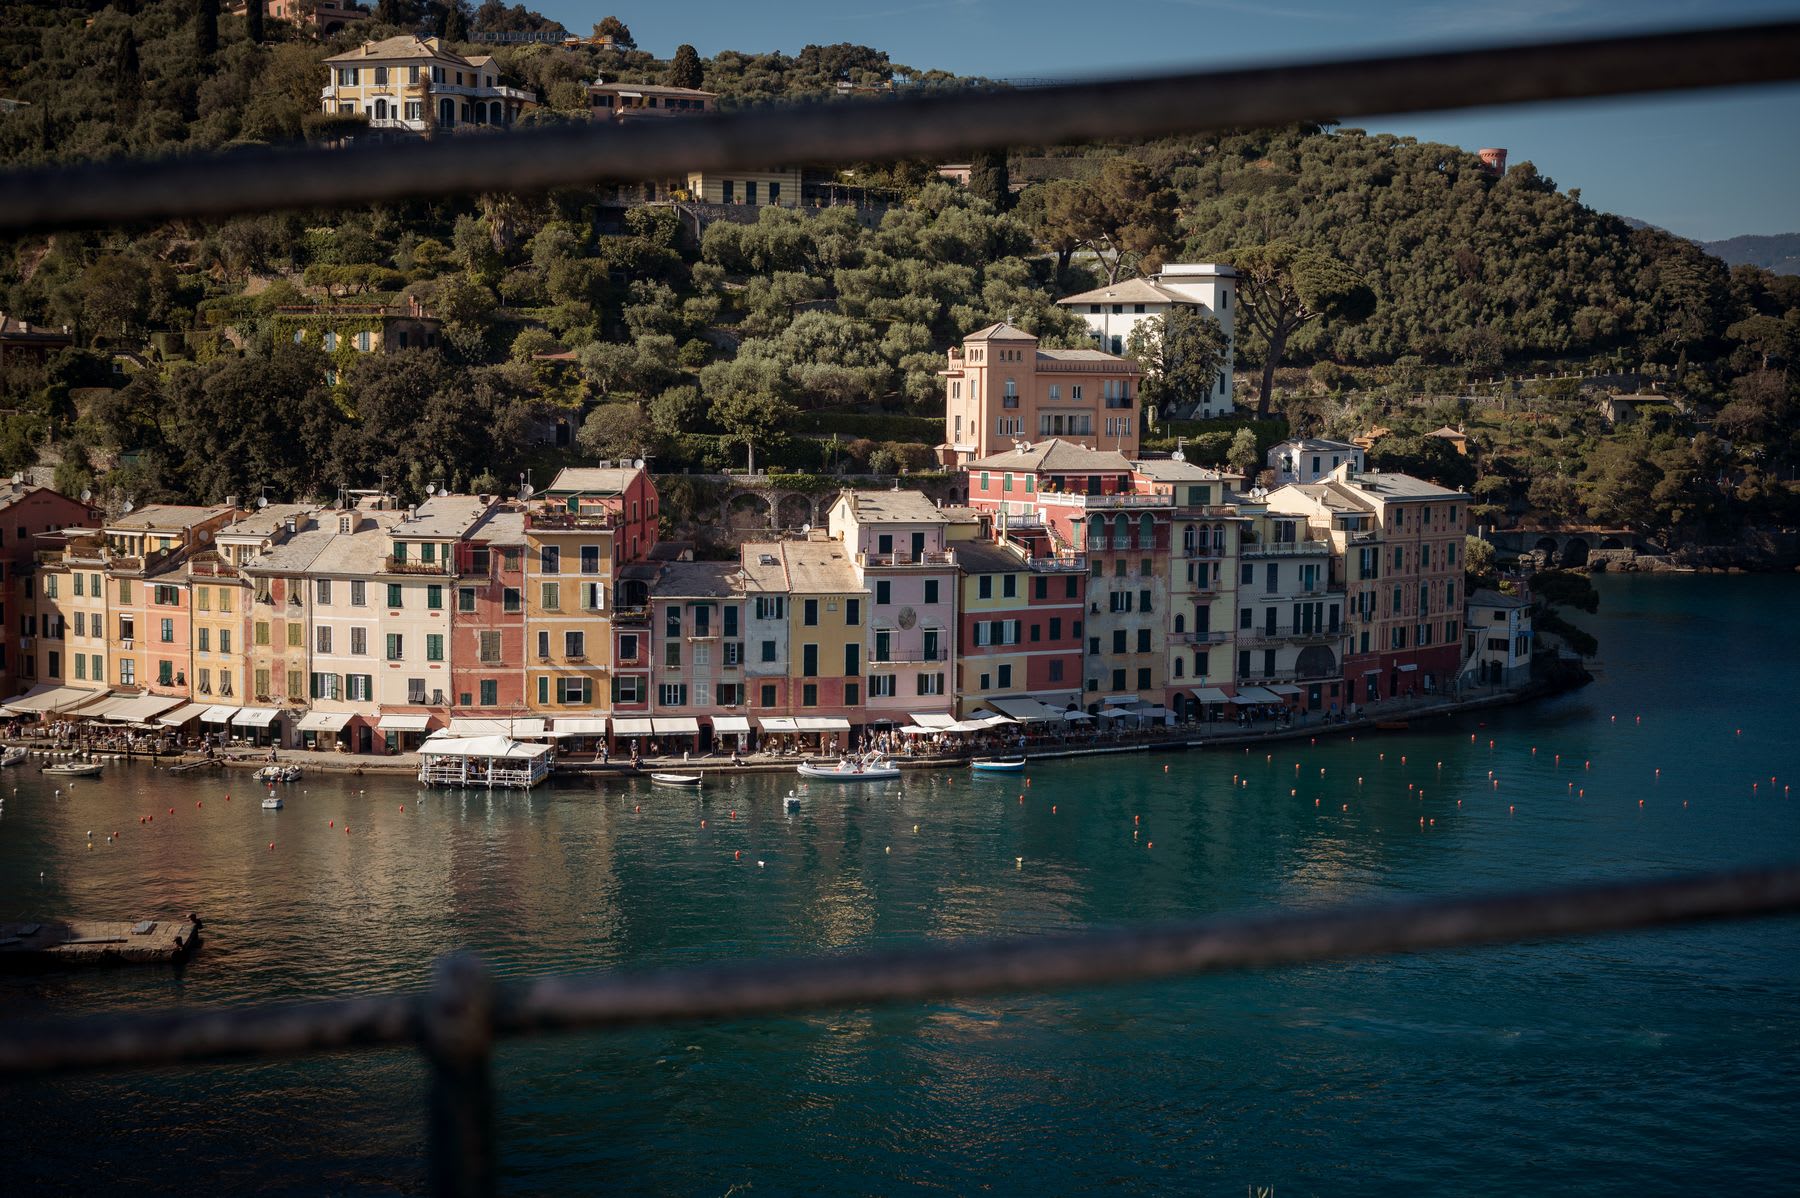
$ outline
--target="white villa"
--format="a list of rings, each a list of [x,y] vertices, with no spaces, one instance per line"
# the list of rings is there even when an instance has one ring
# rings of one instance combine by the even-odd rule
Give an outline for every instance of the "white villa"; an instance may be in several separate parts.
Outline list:
[[[1234,350],[1235,288],[1236,273],[1231,266],[1220,264],[1170,264],[1149,278],[1135,278],[1061,299],[1057,302],[1082,315],[1099,348],[1115,355],[1123,354],[1131,333],[1139,321],[1164,315],[1174,305],[1192,306],[1217,320]],[[1228,415],[1234,410],[1232,357],[1229,353],[1212,390],[1191,416],[1203,418]]]
[[[500,70],[491,55],[464,57],[442,47],[438,38],[403,35],[372,42],[324,60],[330,76],[320,95],[323,112],[367,115],[371,129],[423,134],[467,127],[510,127],[523,112],[537,105],[533,93],[500,84]]]

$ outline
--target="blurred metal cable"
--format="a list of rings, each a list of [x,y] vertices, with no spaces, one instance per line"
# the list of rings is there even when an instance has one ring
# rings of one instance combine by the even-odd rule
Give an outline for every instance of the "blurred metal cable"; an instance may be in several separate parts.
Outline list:
[[[292,208],[346,206],[416,197],[495,191],[527,193],[565,187],[769,168],[774,165],[942,157],[984,148],[1122,139],[1313,120],[1766,83],[1800,79],[1800,21],[1164,75],[1021,90],[953,93],[887,101],[825,102],[740,111],[715,117],[597,124],[327,150],[259,150],[12,172],[0,177],[0,235]]]
[[[270,1007],[149,1013],[134,1011],[30,1026],[14,1023],[0,1030],[0,1079],[41,1072],[292,1056],[350,1048],[418,1044],[453,1062],[478,1052],[488,1037],[562,1030],[614,1028],[1165,979],[1206,973],[1754,916],[1800,913],[1800,867],[1783,868],[1516,894],[1222,918],[1187,925],[919,948],[840,957],[739,962],[657,972],[545,978],[521,983],[490,982],[474,963],[452,957],[440,970],[438,991]],[[457,1066],[480,1082],[480,1069]]]

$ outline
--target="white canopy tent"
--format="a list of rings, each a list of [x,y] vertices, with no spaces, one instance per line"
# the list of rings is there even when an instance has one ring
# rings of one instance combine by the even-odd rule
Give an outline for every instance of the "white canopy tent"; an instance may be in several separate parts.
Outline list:
[[[296,731],[335,734],[340,731],[355,717],[352,713],[310,711],[297,722]]]
[[[428,739],[420,749],[421,763],[418,779],[424,785],[507,787],[528,788],[548,776],[551,749],[547,745],[523,743],[504,736],[491,735],[476,737],[436,737]]]

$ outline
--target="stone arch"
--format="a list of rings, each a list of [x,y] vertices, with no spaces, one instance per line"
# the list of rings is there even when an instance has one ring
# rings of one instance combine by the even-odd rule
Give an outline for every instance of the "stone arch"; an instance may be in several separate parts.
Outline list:
[[[1622,549],[1626,547],[1618,537],[1609,535],[1602,538],[1600,544],[1600,548],[1604,550],[1609,550]]]
[[[454,99],[447,97],[440,99],[438,107],[438,124],[446,129],[455,127],[456,122],[455,115],[456,107]]]
[[[1533,549],[1544,555],[1544,565],[1549,566],[1556,565],[1558,558],[1558,545],[1555,539],[1547,535],[1538,539]]]
[[[1329,646],[1313,645],[1301,649],[1296,660],[1296,671],[1298,676],[1313,678],[1333,676],[1339,671],[1335,653]]]
[[[1565,540],[1561,555],[1561,561],[1563,565],[1573,567],[1586,566],[1590,552],[1590,545],[1585,538],[1577,536]]]
[[[769,501],[763,496],[752,492],[742,492],[729,499],[726,511],[726,524],[732,530],[747,531],[771,528],[772,511]]]
[[[813,509],[811,497],[800,493],[788,493],[780,496],[776,508],[779,524],[783,527],[794,528],[813,523]]]

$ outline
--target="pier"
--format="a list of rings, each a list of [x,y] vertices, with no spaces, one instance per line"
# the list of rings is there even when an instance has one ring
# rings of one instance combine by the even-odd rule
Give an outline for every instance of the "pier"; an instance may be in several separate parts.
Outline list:
[[[10,972],[127,964],[173,964],[185,960],[198,946],[201,922],[197,914],[174,919],[103,921],[75,919],[52,919],[0,923],[0,971]]]

